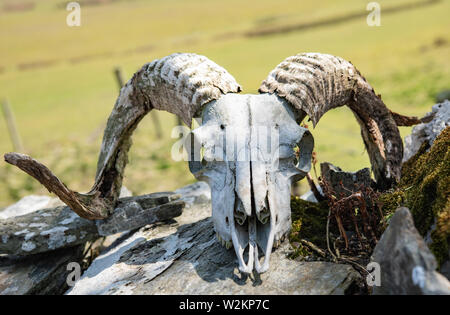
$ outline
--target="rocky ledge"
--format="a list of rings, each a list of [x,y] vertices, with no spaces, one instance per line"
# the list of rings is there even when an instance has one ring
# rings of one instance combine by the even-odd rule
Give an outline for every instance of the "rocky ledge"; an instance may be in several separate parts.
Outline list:
[[[209,200],[210,191],[205,183],[197,183],[177,191],[182,197],[186,204],[183,214],[175,220],[166,224],[157,224],[145,227],[130,235],[120,243],[112,247],[96,258],[74,287],[66,293],[71,294],[342,294],[349,293],[362,278],[351,266],[324,262],[300,262],[292,260],[287,257],[291,250],[290,245],[286,242],[271,255],[271,270],[260,276],[242,276],[237,269],[237,260],[233,250],[227,250],[216,240],[212,222],[210,218],[211,208]]]

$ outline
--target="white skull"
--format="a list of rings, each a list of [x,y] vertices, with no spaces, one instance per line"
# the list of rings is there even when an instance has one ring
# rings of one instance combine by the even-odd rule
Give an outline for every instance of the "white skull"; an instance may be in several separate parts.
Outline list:
[[[269,269],[269,260],[272,247],[280,242],[290,230],[291,224],[290,198],[291,184],[303,178],[310,169],[313,138],[308,130],[299,126],[294,113],[289,107],[286,101],[273,94],[250,95],[228,94],[215,101],[210,102],[204,107],[201,126],[192,131],[191,141],[187,145],[190,156],[189,168],[196,178],[207,182],[211,188],[212,198],[212,216],[216,233],[222,244],[229,248],[233,245],[238,258],[240,272],[250,273],[255,269],[259,274]],[[261,250],[265,257],[261,264],[259,258]],[[299,156],[294,150],[295,146],[299,148]],[[248,257],[246,263],[244,256]]]

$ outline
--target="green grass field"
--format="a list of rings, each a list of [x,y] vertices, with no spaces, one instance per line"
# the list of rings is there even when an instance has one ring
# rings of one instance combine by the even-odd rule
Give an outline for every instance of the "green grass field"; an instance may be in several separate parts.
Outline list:
[[[81,1],[81,27],[67,27],[64,1],[35,1],[33,9],[26,11],[7,11],[8,5],[17,1],[7,0],[0,3],[0,98],[9,98],[27,153],[45,163],[71,188],[86,192],[93,182],[101,135],[95,136],[109,115],[119,91],[113,73],[114,67],[121,67],[127,79],[145,63],[174,52],[193,52],[205,55],[228,70],[243,87],[245,93],[256,93],[260,83],[274,67],[286,57],[301,52],[319,52],[335,54],[353,62],[391,109],[404,114],[421,116],[431,109],[437,92],[450,87],[450,36],[450,1],[391,0],[381,1],[381,27],[368,27],[365,15],[367,2],[358,0],[290,1],[256,0],[246,1],[228,0],[104,1],[96,6],[94,1]],[[134,194],[174,189],[195,180],[184,162],[173,162],[170,157],[170,149],[176,139],[171,138],[171,130],[176,121],[172,114],[158,112],[164,131],[164,138],[157,140],[150,117],[146,117],[136,132],[124,183]],[[356,170],[369,165],[356,121],[347,107],[328,112],[313,131],[319,162],[329,161],[347,170]],[[29,193],[46,193],[37,182],[0,161],[0,208]],[[345,19],[338,23],[327,23],[286,33],[281,32],[265,36],[246,37],[245,33],[268,29],[274,30],[293,25],[305,25],[347,16],[354,13],[363,13],[360,17]],[[3,116],[0,120],[0,154],[13,150]],[[401,128],[402,137],[410,132],[410,128]],[[404,5],[415,3],[422,5],[409,7]],[[396,6],[404,9],[392,10]]]

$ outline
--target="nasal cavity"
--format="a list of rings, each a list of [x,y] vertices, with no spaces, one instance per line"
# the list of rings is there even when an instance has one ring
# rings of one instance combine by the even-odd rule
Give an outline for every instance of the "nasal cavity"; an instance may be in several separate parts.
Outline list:
[[[234,218],[237,224],[242,225],[246,222],[247,217],[244,206],[241,200],[237,195],[235,201],[236,199],[234,210]]]
[[[268,200],[267,194],[266,197],[264,200],[263,206],[256,212],[257,217],[259,221],[263,224],[265,224],[269,222],[270,218],[270,212]]]

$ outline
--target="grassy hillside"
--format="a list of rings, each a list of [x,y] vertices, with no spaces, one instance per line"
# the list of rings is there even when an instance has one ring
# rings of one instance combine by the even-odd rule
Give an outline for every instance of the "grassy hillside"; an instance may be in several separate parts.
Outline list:
[[[66,21],[67,12],[63,1],[37,0],[7,0],[0,3],[0,98],[7,97],[11,103],[27,153],[48,164],[72,189],[87,191],[94,180],[96,160],[101,139],[101,129],[119,92],[113,74],[113,68],[120,65],[127,79],[144,63],[174,52],[194,52],[205,55],[227,69],[244,88],[244,93],[256,93],[259,84],[276,65],[288,56],[301,52],[320,52],[338,55],[353,62],[392,110],[410,115],[422,115],[431,109],[436,92],[450,87],[450,38],[449,1],[392,0],[381,1],[381,27],[369,27],[366,23],[366,3],[358,0],[334,1],[209,0],[123,1],[81,0],[81,27],[67,27]],[[176,139],[171,138],[171,130],[176,121],[173,115],[157,112],[165,130],[163,139],[156,138],[150,117],[145,118],[136,132],[124,184],[135,193],[174,189],[194,180],[185,162],[173,162],[170,157],[170,148]],[[370,165],[359,134],[359,128],[349,109],[341,108],[327,114],[313,131],[319,161],[329,161],[347,170],[355,170]],[[39,185],[25,175],[1,162],[0,167],[0,208],[25,194],[46,192]],[[11,151],[12,147],[4,120],[0,117],[0,153]],[[405,128],[400,131],[406,136],[410,129]],[[26,10],[21,10],[19,4],[23,4]]]

